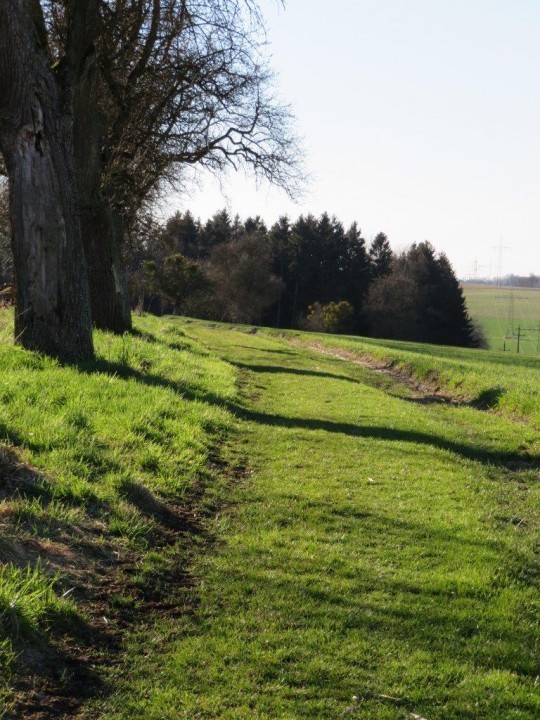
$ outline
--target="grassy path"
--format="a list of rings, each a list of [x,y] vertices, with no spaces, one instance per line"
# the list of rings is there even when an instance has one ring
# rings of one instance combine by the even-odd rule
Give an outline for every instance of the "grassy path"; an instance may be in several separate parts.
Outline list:
[[[120,692],[99,712],[102,718],[275,720],[352,717],[390,720],[420,716],[429,720],[531,719],[540,717],[538,516],[540,497],[537,470],[509,471],[508,466],[521,452],[539,457],[538,435],[525,426],[472,408],[420,403],[405,388],[362,367],[290,345],[279,339],[192,324],[183,329],[237,368],[242,385],[242,401],[229,404],[241,421],[237,441],[252,473],[234,492],[231,506],[215,522],[221,545],[199,563],[198,611],[192,617],[155,627],[152,639],[135,642]]]

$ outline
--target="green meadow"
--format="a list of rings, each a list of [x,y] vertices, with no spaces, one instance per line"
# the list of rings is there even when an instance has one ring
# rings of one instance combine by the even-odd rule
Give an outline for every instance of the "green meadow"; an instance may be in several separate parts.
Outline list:
[[[301,333],[282,333],[174,318],[141,317],[134,336],[98,335],[99,358],[94,364],[71,369],[5,344],[1,347],[4,484],[0,490],[0,590],[1,704],[5,718],[72,717],[106,720],[200,718],[210,720],[294,720],[305,718],[532,720],[540,716],[539,411],[538,361],[493,353]]]
[[[490,349],[496,351],[505,351],[517,355],[517,335],[520,330],[520,354],[529,355],[540,355],[540,289],[535,289],[488,286],[465,283],[463,288],[470,315],[483,329]]]

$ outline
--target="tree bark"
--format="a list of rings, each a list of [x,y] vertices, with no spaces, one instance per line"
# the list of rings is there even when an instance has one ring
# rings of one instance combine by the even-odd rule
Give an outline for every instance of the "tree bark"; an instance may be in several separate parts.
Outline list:
[[[44,44],[45,32],[39,0],[1,0],[0,5],[0,147],[8,170],[13,249],[17,294],[15,314],[15,338],[22,346],[68,361],[86,360],[93,356],[90,306],[84,255],[81,238],[74,178],[71,103],[71,84],[67,73],[54,75],[49,68]]]
[[[100,194],[94,194],[79,206],[83,241],[88,269],[88,279],[91,299],[92,321],[95,327],[121,334],[130,330],[132,326],[127,279],[124,265],[120,250],[121,222],[114,214]]]
[[[79,212],[83,245],[86,259],[91,302],[92,322],[98,328],[120,333],[131,329],[131,313],[126,272],[121,253],[124,228],[102,192],[104,129],[104,121],[99,101],[103,94],[102,82],[96,55],[96,42],[100,31],[99,4],[97,0],[72,0],[68,6],[68,26],[66,55],[76,77],[73,111],[74,121],[74,150]]]

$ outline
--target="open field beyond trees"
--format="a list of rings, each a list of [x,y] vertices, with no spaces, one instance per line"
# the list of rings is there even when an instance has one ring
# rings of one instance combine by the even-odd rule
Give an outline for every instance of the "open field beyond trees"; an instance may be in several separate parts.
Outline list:
[[[520,328],[520,354],[529,355],[540,355],[540,290],[530,288],[482,285],[464,283],[463,289],[469,311],[473,320],[477,321],[484,331],[490,349],[496,351],[505,351],[517,354],[517,335]]]
[[[179,319],[141,317],[134,336],[97,335],[98,360],[70,369],[5,343],[0,347],[3,484],[0,488],[0,594],[1,704],[5,718],[87,717],[108,720],[181,718],[289,720],[348,716],[365,719],[492,720],[537,718],[540,713],[539,618],[540,416],[537,360],[493,353],[303,333],[279,333]]]

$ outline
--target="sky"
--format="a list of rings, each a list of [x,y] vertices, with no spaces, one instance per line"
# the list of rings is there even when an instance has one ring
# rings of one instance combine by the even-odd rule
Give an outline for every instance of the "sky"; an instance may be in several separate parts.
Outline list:
[[[224,207],[242,217],[260,215],[269,225],[283,214],[294,220],[301,214],[329,212],[347,225],[356,220],[368,241],[380,231],[386,232],[393,248],[399,251],[414,242],[427,240],[448,256],[460,278],[513,273],[540,273],[540,13],[539,0],[288,0],[285,9],[273,0],[261,0],[267,24],[271,63],[278,75],[277,90],[284,102],[291,104],[306,154],[306,168],[311,180],[301,201],[294,204],[283,192],[264,186],[257,189],[253,180],[242,175],[230,175],[219,183],[205,174],[190,193],[172,198],[167,209],[189,210],[203,221]]]

